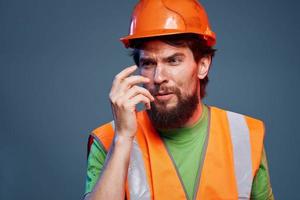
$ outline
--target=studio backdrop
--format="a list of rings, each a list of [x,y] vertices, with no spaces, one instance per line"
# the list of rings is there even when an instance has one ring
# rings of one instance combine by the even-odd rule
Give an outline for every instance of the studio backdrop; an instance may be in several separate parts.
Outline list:
[[[0,199],[10,200],[27,199],[34,200],[81,199],[84,192],[86,173],[87,141],[89,132],[103,123],[112,120],[111,109],[108,96],[114,76],[124,68],[134,63],[129,55],[130,51],[125,49],[118,39],[128,33],[130,15],[136,0],[109,1],[57,0],[48,1],[42,0],[0,0]],[[210,80],[205,103],[252,116],[264,120],[266,127],[265,146],[268,158],[272,185],[276,199],[300,199],[298,188],[300,163],[299,148],[300,137],[299,130],[299,107],[300,63],[299,59],[300,33],[300,2],[295,0],[280,1],[274,0],[231,1],[209,0],[201,0],[202,4],[206,7],[212,27],[217,35],[217,50],[209,76]]]

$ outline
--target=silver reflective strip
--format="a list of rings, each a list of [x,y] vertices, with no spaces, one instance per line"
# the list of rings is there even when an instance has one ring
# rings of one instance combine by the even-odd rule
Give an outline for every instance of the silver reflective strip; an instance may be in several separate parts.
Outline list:
[[[150,200],[150,196],[151,196],[147,180],[145,166],[144,168],[144,163],[142,155],[142,153],[136,140],[135,138],[134,140],[131,152],[129,165],[127,178],[129,186],[130,200]],[[111,123],[113,128],[115,127],[114,122],[113,120]],[[116,140],[116,136],[115,139],[113,140]]]
[[[251,190],[252,184],[252,169],[251,148],[249,130],[244,116],[243,115],[227,111],[227,115],[231,134],[231,138],[233,147],[234,158],[235,172],[238,190],[238,194],[239,198],[237,199],[250,199]]]
[[[146,173],[143,160],[141,151],[136,141],[135,139],[132,148],[129,166],[128,173],[128,181],[130,192],[130,199],[133,200],[150,200],[150,193],[147,180]]]

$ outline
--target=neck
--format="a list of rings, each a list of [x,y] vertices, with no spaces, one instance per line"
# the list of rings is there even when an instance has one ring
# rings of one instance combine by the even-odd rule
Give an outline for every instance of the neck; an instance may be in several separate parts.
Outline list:
[[[201,101],[200,101],[195,111],[188,121],[182,126],[185,127],[189,127],[193,125],[198,121],[202,114],[203,110],[203,106]]]

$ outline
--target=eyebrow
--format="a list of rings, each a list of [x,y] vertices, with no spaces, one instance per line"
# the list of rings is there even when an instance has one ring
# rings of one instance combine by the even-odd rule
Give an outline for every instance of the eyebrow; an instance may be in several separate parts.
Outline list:
[[[184,58],[185,56],[185,54],[181,53],[175,53],[171,55],[162,59],[164,61],[162,62],[167,62],[171,59],[173,59],[177,57],[181,57]],[[141,57],[139,60],[140,63],[147,62],[156,62],[156,59],[149,57]]]
[[[162,62],[167,62],[172,59],[179,57],[184,58],[185,56],[185,54],[181,53],[175,53],[167,57],[162,59],[164,61]]]
[[[141,57],[139,60],[140,63],[151,62],[156,62],[156,59],[148,57]]]

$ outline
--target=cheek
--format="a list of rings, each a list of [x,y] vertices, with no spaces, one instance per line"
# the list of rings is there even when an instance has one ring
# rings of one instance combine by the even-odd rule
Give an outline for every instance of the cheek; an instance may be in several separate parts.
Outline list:
[[[150,91],[151,91],[153,87],[152,88],[151,83],[147,83],[149,84],[143,84],[142,86],[146,89]]]
[[[154,82],[153,81],[153,70],[147,70],[141,69],[140,71],[140,75],[149,79],[150,79],[150,83]]]
[[[150,79],[150,82],[146,84],[143,84],[143,87],[148,90],[152,90],[150,89],[153,88],[153,81],[152,77],[153,77],[151,73],[152,72],[150,72],[147,70],[141,70],[140,73],[141,76],[146,77]]]
[[[148,78],[151,80],[152,80],[152,79],[153,75],[152,77],[153,74],[151,70],[149,70],[141,69],[140,71],[140,75]]]
[[[190,70],[185,70],[188,68],[179,71],[178,70],[177,75],[173,76],[176,77],[176,83],[177,87],[181,89],[182,94],[189,94],[193,92],[197,86],[197,84],[199,81],[197,74],[197,70],[196,67],[191,68],[193,69],[190,68]],[[191,65],[189,66],[184,66],[187,67],[191,67]]]

